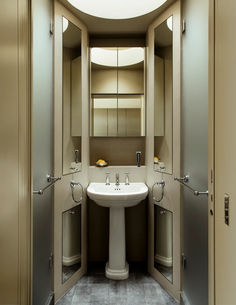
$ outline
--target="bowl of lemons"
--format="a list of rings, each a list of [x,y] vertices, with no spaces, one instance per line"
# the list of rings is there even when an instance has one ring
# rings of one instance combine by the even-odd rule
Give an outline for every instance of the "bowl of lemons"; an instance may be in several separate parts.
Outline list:
[[[108,164],[105,160],[101,159],[100,159],[96,162],[96,166],[99,167],[104,167],[108,166]]]

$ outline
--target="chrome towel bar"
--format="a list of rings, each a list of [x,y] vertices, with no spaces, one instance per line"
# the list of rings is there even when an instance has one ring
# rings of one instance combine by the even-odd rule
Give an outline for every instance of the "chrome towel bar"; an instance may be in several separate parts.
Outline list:
[[[53,177],[49,175],[45,176],[47,177],[47,181],[52,183],[49,184],[45,187],[44,188],[37,191],[33,191],[33,194],[43,195],[45,190],[46,190],[56,183],[57,181],[61,180],[61,177]]]
[[[187,175],[185,176],[180,178],[176,178],[175,176],[174,180],[180,182],[181,184],[182,185],[186,187],[196,196],[203,195],[207,195],[208,197],[208,190],[206,191],[198,191],[193,189],[193,188],[186,184],[189,180],[189,176]]]
[[[81,203],[83,199],[83,198],[84,189],[81,183],[73,181],[70,182],[70,183],[72,194],[72,198],[75,203]],[[81,197],[77,200],[76,198],[75,200],[74,192],[75,186],[79,186],[81,189],[82,193]]]

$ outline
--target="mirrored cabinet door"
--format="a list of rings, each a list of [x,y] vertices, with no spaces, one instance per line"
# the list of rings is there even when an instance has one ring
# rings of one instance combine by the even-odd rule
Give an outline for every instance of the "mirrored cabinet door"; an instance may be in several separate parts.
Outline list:
[[[62,213],[62,227],[63,231],[62,238],[63,238],[62,243],[62,284],[66,281],[76,272],[81,268],[81,205],[77,206]]]
[[[154,170],[165,173],[172,174],[173,170],[173,43],[172,20],[172,16],[171,16],[156,28],[155,31],[154,78]]]
[[[62,87],[63,95],[63,122],[62,126],[63,132],[63,174],[69,174],[81,169],[81,155],[82,117],[82,99],[81,76],[81,30],[71,22],[64,17],[63,18],[63,74],[63,89]]]
[[[145,49],[140,47],[134,48],[91,48],[91,118],[90,135],[96,137],[122,137],[145,136],[145,108],[144,85],[144,67]]]
[[[154,205],[154,268],[156,269],[165,277],[171,282],[173,282],[173,213],[155,204]]]

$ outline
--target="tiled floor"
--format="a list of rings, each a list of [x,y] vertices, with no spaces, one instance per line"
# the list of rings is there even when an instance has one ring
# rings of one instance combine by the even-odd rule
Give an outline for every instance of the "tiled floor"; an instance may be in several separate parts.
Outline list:
[[[131,272],[128,280],[122,281],[114,281],[105,278],[104,271],[93,271],[84,276],[62,299],[57,302],[57,305],[177,305],[178,303],[170,296],[167,293],[153,278],[144,272],[139,271],[137,272]]]

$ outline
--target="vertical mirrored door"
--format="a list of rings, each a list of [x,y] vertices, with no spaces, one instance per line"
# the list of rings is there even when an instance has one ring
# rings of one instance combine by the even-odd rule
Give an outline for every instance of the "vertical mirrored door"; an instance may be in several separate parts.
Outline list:
[[[81,268],[81,219],[81,205],[79,205],[62,213],[62,283],[66,282],[71,276]]]
[[[155,204],[154,207],[154,268],[156,269],[165,277],[171,282],[173,282],[173,213]]]

